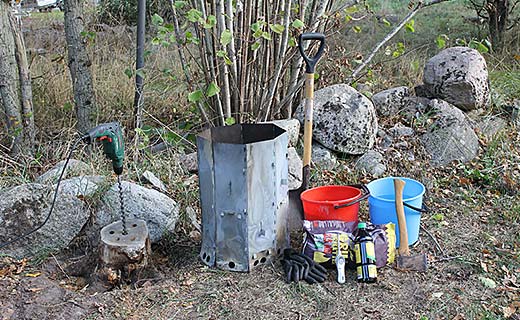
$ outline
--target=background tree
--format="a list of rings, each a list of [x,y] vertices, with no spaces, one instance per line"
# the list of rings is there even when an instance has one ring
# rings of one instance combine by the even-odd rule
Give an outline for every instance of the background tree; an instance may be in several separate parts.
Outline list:
[[[31,79],[29,73],[25,46],[20,26],[16,21],[9,1],[2,0],[0,3],[0,101],[5,117],[5,122],[10,143],[10,153],[14,156],[24,155],[31,156],[34,154],[35,139],[35,129],[33,113]]]
[[[92,80],[92,76],[89,68],[91,64],[85,45],[85,35],[86,35],[83,9],[84,1],[80,0],[64,0],[64,22],[67,46],[68,58],[68,64],[73,86],[75,107],[77,119],[77,130],[83,133],[90,129],[96,113],[96,103]]]
[[[504,46],[504,33],[511,28],[511,16],[514,10],[520,1],[500,0],[469,0],[471,4],[476,11],[478,16],[486,20],[488,25],[490,40],[494,50],[501,50]]]

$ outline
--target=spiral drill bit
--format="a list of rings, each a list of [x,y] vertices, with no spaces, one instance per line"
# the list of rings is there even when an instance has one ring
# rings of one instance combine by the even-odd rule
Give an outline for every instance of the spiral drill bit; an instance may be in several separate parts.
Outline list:
[[[122,234],[125,235],[127,235],[128,234],[126,226],[126,215],[124,207],[123,191],[121,181],[121,175],[118,175],[119,194],[120,198],[121,214],[121,218],[123,230]]]

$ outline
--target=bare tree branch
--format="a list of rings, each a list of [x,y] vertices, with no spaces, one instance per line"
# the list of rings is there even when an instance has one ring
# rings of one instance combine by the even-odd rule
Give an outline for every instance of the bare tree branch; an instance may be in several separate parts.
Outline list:
[[[452,0],[431,0],[433,1],[424,2],[422,1],[418,2],[414,9],[407,14],[399,24],[378,43],[370,53],[366,59],[358,66],[347,80],[347,83],[352,83],[363,69],[369,64],[379,50],[391,39],[411,20],[420,9],[433,5]]]

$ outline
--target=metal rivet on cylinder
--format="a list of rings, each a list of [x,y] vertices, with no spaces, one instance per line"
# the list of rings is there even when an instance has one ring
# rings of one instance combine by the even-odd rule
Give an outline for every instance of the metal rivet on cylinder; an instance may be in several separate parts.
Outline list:
[[[239,213],[237,216],[237,219],[241,219],[242,217],[241,213],[240,215]]]
[[[223,217],[224,217],[225,213],[224,215],[224,212],[221,212],[220,216]]]

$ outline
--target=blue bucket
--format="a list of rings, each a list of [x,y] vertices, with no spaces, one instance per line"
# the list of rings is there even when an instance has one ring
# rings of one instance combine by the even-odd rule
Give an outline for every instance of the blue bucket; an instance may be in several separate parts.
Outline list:
[[[396,247],[398,247],[400,238],[399,233],[398,222],[395,207],[394,177],[387,177],[370,182],[367,186],[370,192],[368,200],[369,206],[370,219],[373,224],[385,224],[391,222],[396,225]],[[420,210],[422,204],[425,188],[423,184],[413,179],[397,177],[405,182],[405,186],[403,192],[403,201],[405,205],[404,207],[409,246],[413,244],[418,240],[421,214]],[[417,209],[412,209],[406,205],[412,206]]]

